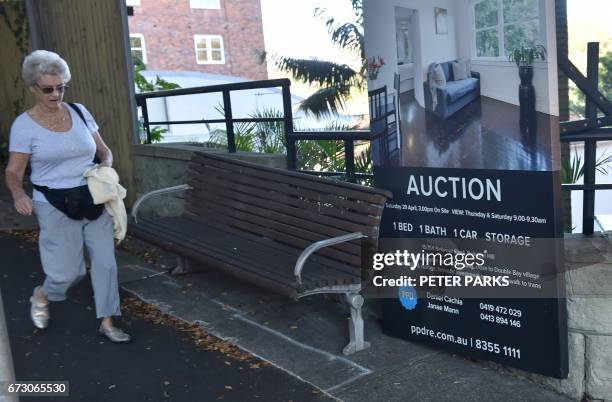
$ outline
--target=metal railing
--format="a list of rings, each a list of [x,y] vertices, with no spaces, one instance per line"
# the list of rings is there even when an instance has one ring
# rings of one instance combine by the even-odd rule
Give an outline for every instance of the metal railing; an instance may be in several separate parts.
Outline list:
[[[290,147],[294,150],[292,153],[288,152],[287,159],[288,169],[297,170],[297,152],[296,141],[343,141],[345,165],[345,172],[300,170],[300,172],[325,176],[338,176],[343,175],[348,182],[355,182],[359,179],[365,179],[374,177],[372,173],[356,172],[355,157],[355,141],[372,141],[373,137],[372,132],[365,130],[354,130],[356,131],[302,132],[294,132],[288,136],[288,151]]]
[[[287,156],[287,169],[323,176],[344,176],[347,181],[354,182],[358,179],[372,177],[372,173],[359,173],[355,171],[355,142],[362,141],[369,141],[373,139],[371,132],[363,130],[355,131],[304,131],[296,132],[294,129],[290,87],[291,83],[289,79],[274,79],[217,85],[149,92],[136,94],[136,105],[141,108],[144,129],[146,133],[146,143],[151,143],[151,126],[167,125],[204,124],[225,123],[228,148],[229,153],[236,153],[236,144],[234,123],[283,122],[285,135],[285,144]],[[224,118],[214,119],[184,120],[150,121],[147,100],[155,98],[164,98],[187,95],[204,94],[209,93],[221,93],[223,98],[223,106]],[[283,110],[283,117],[258,118],[254,117],[242,118],[234,118],[232,110],[231,93],[235,91],[281,87]],[[345,172],[298,170],[298,162],[297,141],[318,141],[316,140],[344,141]]]
[[[286,79],[251,81],[229,84],[216,85],[149,92],[136,94],[136,105],[141,108],[143,123],[146,134],[146,143],[151,143],[151,126],[168,125],[203,124],[225,123],[227,138],[228,150],[231,154],[236,152],[236,146],[234,124],[247,122],[284,122],[286,131],[293,128],[290,89],[290,81]],[[204,94],[209,93],[222,93],[224,118],[220,119],[213,119],[158,121],[150,121],[147,100],[157,98],[164,98],[187,95]],[[233,118],[231,92],[237,91],[281,87],[283,99],[283,118]]]
[[[597,159],[596,154],[597,142],[612,140],[612,128],[607,126],[612,125],[612,103],[603,96],[598,90],[599,78],[599,42],[589,42],[587,50],[587,73],[586,78],[569,60],[567,55],[559,54],[558,59],[559,66],[568,78],[572,80],[585,95],[585,119],[581,120],[562,122],[560,126],[560,142],[584,142],[584,167],[583,184],[563,184],[562,189],[570,191],[583,190],[583,218],[582,229],[584,234],[593,234],[595,218],[595,195],[597,190],[612,190],[612,184],[596,184]],[[606,115],[598,118],[598,110],[602,111]]]

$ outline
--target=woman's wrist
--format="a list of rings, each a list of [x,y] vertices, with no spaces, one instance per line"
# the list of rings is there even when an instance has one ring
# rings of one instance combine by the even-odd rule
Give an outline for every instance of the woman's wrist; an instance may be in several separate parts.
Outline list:
[[[25,193],[26,192],[22,190],[21,192],[17,192],[12,194],[13,201],[18,201],[18,200],[29,196]]]

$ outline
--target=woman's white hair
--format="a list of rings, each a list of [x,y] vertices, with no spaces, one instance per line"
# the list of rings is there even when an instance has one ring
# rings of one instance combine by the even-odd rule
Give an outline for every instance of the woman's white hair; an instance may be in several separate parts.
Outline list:
[[[70,70],[65,60],[63,59],[56,53],[44,50],[35,50],[27,56],[24,60],[22,68],[22,78],[26,84],[26,85],[31,86],[37,83],[41,76],[46,75],[54,75],[61,76],[67,83],[71,78]]]

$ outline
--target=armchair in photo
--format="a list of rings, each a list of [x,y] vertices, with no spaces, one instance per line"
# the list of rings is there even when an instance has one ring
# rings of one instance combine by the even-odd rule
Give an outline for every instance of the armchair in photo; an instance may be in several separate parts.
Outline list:
[[[424,93],[425,108],[444,120],[452,115],[480,96],[480,74],[477,72],[469,72],[469,76],[461,77],[456,77],[453,68],[453,61],[441,63],[432,63],[428,69],[427,80],[423,83]],[[440,68],[445,77],[435,77],[434,74],[438,75]],[[440,67],[436,73],[438,64]]]

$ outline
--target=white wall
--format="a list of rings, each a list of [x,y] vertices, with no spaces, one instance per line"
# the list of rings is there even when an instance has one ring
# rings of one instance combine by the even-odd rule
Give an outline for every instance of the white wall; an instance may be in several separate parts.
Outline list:
[[[471,60],[471,70],[481,73],[481,95],[519,106],[518,89],[520,81],[517,66],[509,61],[482,61],[473,59],[472,40],[472,17],[470,12],[472,0],[458,0],[459,8],[457,15],[457,47],[459,57]],[[535,63],[533,84],[536,92],[536,110],[552,115],[558,115],[558,97],[555,18],[554,0],[541,0],[540,13],[545,19],[544,45],[547,50],[547,61]]]
[[[393,75],[397,68],[397,57],[394,7],[399,6],[413,9],[417,11],[415,18],[417,22],[419,34],[415,42],[415,94],[419,104],[424,105],[422,84],[425,80],[428,65],[433,62],[448,61],[456,59],[458,55],[456,41],[455,16],[459,6],[456,0],[439,0],[434,3],[429,0],[363,0],[364,20],[365,48],[368,57],[379,56],[385,60],[386,64],[381,70],[377,80],[369,83],[369,89],[374,89],[387,84],[388,90],[393,90]],[[446,8],[448,12],[448,34],[439,35],[435,33],[434,7]]]

